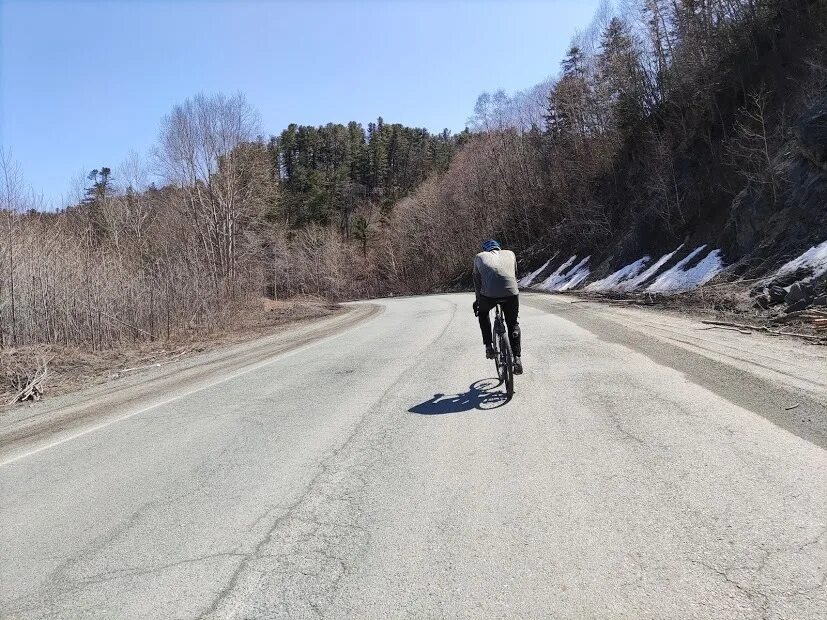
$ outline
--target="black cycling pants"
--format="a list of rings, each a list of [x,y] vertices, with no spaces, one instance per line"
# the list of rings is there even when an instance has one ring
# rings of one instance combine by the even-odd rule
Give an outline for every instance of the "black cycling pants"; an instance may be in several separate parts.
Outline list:
[[[501,298],[491,298],[482,295],[478,297],[479,306],[479,322],[484,344],[492,345],[492,326],[489,313],[497,304],[501,306],[509,334],[509,338],[514,356],[519,357],[521,353],[521,335],[518,321],[519,307],[519,296],[517,295]]]

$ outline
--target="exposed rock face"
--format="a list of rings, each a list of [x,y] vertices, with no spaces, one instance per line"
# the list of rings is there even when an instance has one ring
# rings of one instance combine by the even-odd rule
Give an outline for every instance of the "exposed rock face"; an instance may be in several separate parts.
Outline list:
[[[795,127],[795,131],[800,151],[803,157],[820,169],[827,172],[827,99],[816,105],[805,113]]]
[[[784,183],[784,188],[774,205],[767,188],[747,186],[733,200],[728,219],[719,244],[730,258],[743,263],[740,269],[736,265],[733,271],[744,277],[755,277],[778,267],[783,258],[794,256],[803,249],[822,242],[827,238],[827,96],[802,115],[795,128],[795,139],[786,145],[774,162]],[[788,282],[775,282],[786,287],[796,279],[790,278]]]
[[[731,207],[729,221],[727,222],[725,234],[730,247],[727,249],[732,253],[738,255],[748,252],[756,246],[759,242],[769,219],[773,211],[767,196],[756,192],[749,185],[735,197]]]

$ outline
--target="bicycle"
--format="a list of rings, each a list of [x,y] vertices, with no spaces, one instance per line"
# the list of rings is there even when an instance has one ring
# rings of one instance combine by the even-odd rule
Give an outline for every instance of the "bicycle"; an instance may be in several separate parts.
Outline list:
[[[493,331],[492,345],[495,351],[495,356],[494,358],[498,377],[501,383],[505,385],[507,397],[512,398],[514,391],[514,357],[505,323],[503,314],[500,309],[500,304],[495,305],[495,318],[492,329]]]

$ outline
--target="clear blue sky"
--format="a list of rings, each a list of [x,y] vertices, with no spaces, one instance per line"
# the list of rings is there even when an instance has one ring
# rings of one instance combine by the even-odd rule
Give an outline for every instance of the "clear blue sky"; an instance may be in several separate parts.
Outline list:
[[[280,132],[288,123],[317,124],[355,120],[365,123],[381,115],[388,121],[434,129],[462,130],[481,91],[524,89],[556,72],[571,36],[589,22],[599,0],[554,0],[527,2],[342,2],[201,2],[189,1],[57,2],[0,0],[0,146],[11,150],[30,185],[51,200],[59,200],[79,172],[106,165],[115,168],[131,150],[145,155],[157,139],[160,119],[173,105],[198,92],[244,92],[261,114],[266,135]]]

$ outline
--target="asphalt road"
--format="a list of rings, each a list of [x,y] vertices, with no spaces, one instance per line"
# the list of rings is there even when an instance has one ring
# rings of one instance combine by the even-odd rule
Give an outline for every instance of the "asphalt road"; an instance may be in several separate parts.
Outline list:
[[[64,436],[46,435],[0,457],[0,615],[4,618],[630,618],[827,618],[827,356],[821,347],[706,328],[691,319],[541,296],[522,299],[525,375],[517,378],[515,398],[507,403],[492,379],[493,363],[485,360],[468,294],[377,301],[384,310],[336,334],[148,404],[124,402]]]

